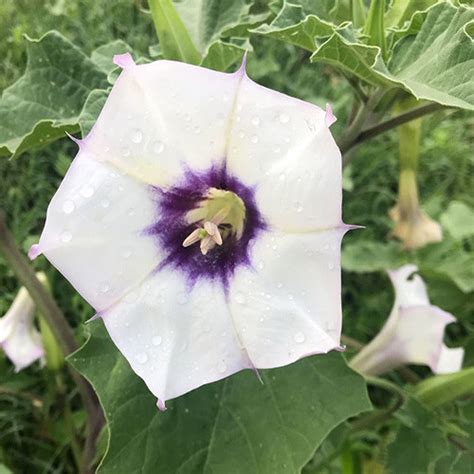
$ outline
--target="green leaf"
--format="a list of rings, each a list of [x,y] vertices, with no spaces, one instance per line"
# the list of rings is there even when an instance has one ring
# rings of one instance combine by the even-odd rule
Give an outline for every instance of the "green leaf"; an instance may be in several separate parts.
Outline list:
[[[201,56],[192,40],[188,31],[178,13],[172,0],[149,0],[149,4],[155,28],[159,38],[161,50],[166,59],[170,59],[177,60],[192,64],[199,64],[201,60]]]
[[[11,154],[17,156],[28,149],[41,147],[63,136],[65,131],[74,132],[78,129],[78,119],[82,106],[90,92],[95,89],[106,87],[107,83],[105,74],[75,46],[57,32],[51,31],[38,40],[27,39],[28,60],[24,75],[15,83],[5,90],[0,101],[0,155]]]
[[[275,19],[269,25],[265,24],[251,31],[261,35],[268,36],[297,46],[310,51],[314,51],[315,47],[315,38],[329,36],[335,31],[335,26],[327,22],[312,14],[307,15],[302,6],[284,2],[283,7]]]
[[[459,240],[474,235],[474,210],[462,202],[458,201],[452,201],[446,211],[441,216],[440,220],[443,226],[455,239]]]
[[[399,430],[394,441],[388,447],[387,452],[386,467],[390,473],[416,474],[432,472],[432,470],[439,459],[448,453],[448,446],[444,434],[439,427],[438,420],[434,417],[432,412],[423,407],[420,403],[413,399],[409,399],[399,416],[403,424]]]
[[[176,9],[185,25],[193,42],[196,46],[201,55],[205,56],[212,43],[222,38],[226,31],[237,26],[246,19],[251,4],[246,0],[184,0],[174,4]]]
[[[438,2],[438,0],[391,0],[389,8],[385,15],[385,25],[387,28],[394,27],[402,27],[406,22],[410,21],[413,16],[416,12],[425,10],[434,4]]]
[[[83,138],[89,133],[92,128],[98,117],[100,112],[105,104],[109,91],[102,89],[96,89],[89,94],[85,103],[82,111],[78,119],[80,125],[81,133]]]
[[[254,31],[298,46],[313,52],[311,61],[325,62],[345,71],[372,85],[388,89],[396,87],[404,89],[418,99],[429,100],[443,105],[474,110],[474,97],[472,93],[474,81],[471,71],[474,63],[474,50],[470,33],[470,26],[474,18],[474,10],[464,6],[456,7],[447,2],[436,4],[425,12],[416,14],[412,21],[416,28],[412,25],[395,45],[389,63],[384,63],[381,47],[360,42],[346,24],[337,27],[315,15],[307,14],[304,6],[285,3],[274,21],[269,25],[262,25]],[[380,26],[381,17],[377,17],[380,21],[375,21],[377,34],[372,42],[384,45]],[[328,39],[320,44],[319,39],[329,35]]]
[[[351,0],[351,4],[352,22],[355,28],[361,28],[364,26],[366,19],[366,13],[365,6],[363,0]]]
[[[474,20],[474,9],[465,7],[456,8],[447,1],[433,6],[428,12],[419,33],[415,36],[405,36],[396,45],[388,68],[396,78],[403,83],[404,87],[416,97],[420,99],[430,100],[444,105],[474,110],[474,78],[472,74],[472,69],[474,65],[474,51],[472,38],[467,31],[468,24]]]
[[[160,413],[155,406],[156,400],[143,383],[131,370],[127,362],[112,343],[101,321],[91,323],[92,335],[86,344],[68,360],[93,384],[103,405],[110,428],[110,439],[108,451],[99,469],[99,473],[161,472],[239,473],[252,472],[275,474],[298,473],[330,431],[347,418],[371,408],[364,381],[361,376],[350,370],[339,353],[309,357],[284,368],[261,371],[263,385],[252,371],[245,371],[219,382],[207,385],[168,403],[168,411]]]
[[[382,271],[389,269],[397,268],[407,262],[408,258],[402,250],[400,244],[393,242],[386,243],[361,240],[344,246],[342,253],[342,266],[344,270],[359,273]]]
[[[247,39],[238,42],[224,42],[219,40],[214,42],[208,50],[207,54],[203,60],[201,65],[204,67],[220,71],[226,71],[235,64],[242,61],[244,54],[252,49],[251,45]]]
[[[126,53],[132,53],[132,48],[128,44],[121,40],[116,40],[101,46],[94,50],[91,55],[91,60],[107,75],[117,67],[113,62],[114,55]]]

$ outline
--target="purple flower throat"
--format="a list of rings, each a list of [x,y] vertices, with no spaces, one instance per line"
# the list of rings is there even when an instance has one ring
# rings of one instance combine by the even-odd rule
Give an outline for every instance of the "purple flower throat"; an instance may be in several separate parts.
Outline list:
[[[237,178],[227,172],[225,165],[213,166],[205,172],[197,172],[187,168],[179,182],[174,186],[164,189],[154,186],[152,190],[156,206],[156,222],[144,232],[155,237],[157,244],[165,253],[165,257],[161,264],[157,267],[157,271],[170,266],[184,273],[191,289],[199,279],[203,279],[221,282],[226,292],[231,279],[239,265],[251,267],[250,248],[256,238],[267,226],[256,205],[254,188],[245,185]],[[183,247],[183,241],[198,227],[198,223],[189,223],[186,217],[189,212],[200,207],[210,189],[215,189],[232,192],[241,199],[245,207],[245,214],[242,233],[239,239],[235,233],[229,233],[220,246],[215,246],[206,255],[202,254],[199,244]]]

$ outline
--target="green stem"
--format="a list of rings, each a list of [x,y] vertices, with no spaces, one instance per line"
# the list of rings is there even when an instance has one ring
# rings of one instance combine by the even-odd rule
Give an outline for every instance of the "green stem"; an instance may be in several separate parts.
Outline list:
[[[52,297],[38,279],[28,260],[18,249],[12,235],[8,229],[3,211],[0,208],[0,252],[21,283],[25,287],[53,333],[64,354],[68,355],[78,349],[78,345],[75,339],[73,331],[69,326],[62,312]],[[91,386],[80,374],[70,367],[71,374],[77,386],[86,411],[88,430],[86,434],[86,446],[96,439],[101,427],[102,414],[98,400]],[[88,464],[93,458],[93,452],[85,450],[84,455]]]
[[[405,393],[401,388],[385,379],[376,377],[366,376],[365,379],[368,385],[373,385],[388,391],[397,396],[395,403],[389,408],[375,411],[375,412],[352,423],[352,431],[358,431],[373,427],[376,424],[384,423],[387,420],[402,406],[406,399]]]
[[[439,110],[446,109],[446,107],[436,103],[430,103],[412,109],[371,127],[365,129],[361,131],[349,140],[344,136],[339,145],[342,154],[346,154],[350,150],[363,142],[375,137],[398,126],[410,121],[432,113]]]
[[[369,98],[366,103],[361,105],[354,119],[341,139],[338,144],[340,149],[343,154],[350,149],[352,143],[356,140],[364,126],[371,112],[373,112],[383,96],[385,91],[382,89],[377,89]]]

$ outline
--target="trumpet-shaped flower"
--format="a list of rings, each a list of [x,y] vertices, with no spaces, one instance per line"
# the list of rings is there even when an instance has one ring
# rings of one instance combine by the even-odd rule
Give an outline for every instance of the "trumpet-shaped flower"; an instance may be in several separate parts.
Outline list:
[[[395,271],[390,271],[389,276],[395,289],[395,302],[387,322],[376,337],[353,358],[350,363],[351,367],[363,374],[370,375],[378,375],[399,367],[405,364],[413,364],[428,365],[434,373],[441,374],[455,372],[461,369],[464,352],[462,348],[450,349],[443,342],[445,327],[456,320],[454,316],[430,304],[425,284],[419,275],[413,274],[417,269],[416,265],[405,265]]]
[[[41,336],[34,324],[35,305],[26,288],[22,287],[19,291],[11,306],[7,312],[0,320],[0,345],[14,365],[16,373],[17,372],[27,367],[37,360],[43,359],[44,353]],[[38,277],[41,281],[45,281],[45,275],[40,273]]]
[[[341,221],[341,156],[329,130],[333,115],[315,106],[262,87],[248,78],[243,67],[231,75],[171,61],[161,61],[137,66],[128,54],[114,58],[123,69],[91,133],[79,144],[80,150],[48,209],[46,223],[39,244],[32,249],[32,256],[43,253],[68,279],[101,316],[114,343],[159,400],[158,406],[164,409],[164,401],[247,368],[267,368],[283,366],[305,356],[338,348],[341,328],[340,287],[340,242],[348,227]]]

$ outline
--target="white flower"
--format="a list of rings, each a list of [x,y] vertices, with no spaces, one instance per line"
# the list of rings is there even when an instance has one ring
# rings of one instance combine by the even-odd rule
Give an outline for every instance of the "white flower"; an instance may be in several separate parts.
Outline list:
[[[26,289],[23,286],[19,291],[13,303],[8,311],[0,320],[0,345],[14,365],[17,372],[27,367],[37,360],[42,359],[44,353],[41,336],[34,324],[35,305]],[[45,274],[37,274],[39,280],[45,280]]]
[[[464,352],[462,348],[450,349],[443,342],[445,327],[456,320],[454,316],[430,304],[425,284],[419,275],[413,274],[418,268],[414,265],[405,265],[395,271],[388,272],[395,290],[395,302],[387,322],[377,336],[354,357],[350,363],[351,367],[363,374],[370,375],[378,375],[407,364],[428,365],[434,373],[440,374],[455,372],[461,369]]]
[[[43,253],[101,315],[113,341],[164,407],[164,401],[247,368],[268,368],[286,365],[310,354],[325,353],[339,346],[341,327],[340,288],[340,242],[348,227],[341,221],[341,156],[329,130],[332,114],[310,104],[264,88],[247,78],[244,67],[231,75],[171,61],[163,61],[137,66],[128,54],[114,58],[123,69],[91,133],[80,144],[80,150],[49,207],[45,228],[34,254]]]

